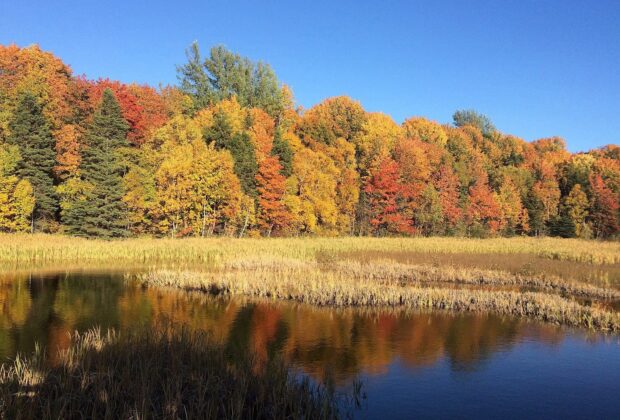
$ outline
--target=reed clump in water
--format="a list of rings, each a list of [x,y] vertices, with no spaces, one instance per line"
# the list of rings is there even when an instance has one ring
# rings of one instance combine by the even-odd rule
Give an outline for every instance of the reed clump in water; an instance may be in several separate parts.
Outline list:
[[[314,385],[308,380],[293,376],[282,362],[274,361],[258,370],[250,356],[233,364],[222,347],[213,343],[206,334],[184,328],[173,330],[168,328],[153,332],[133,333],[123,337],[113,332],[103,334],[97,329],[73,336],[73,346],[60,354],[60,363],[51,367],[46,365],[41,350],[27,358],[18,356],[12,364],[3,364],[0,370],[0,417],[23,419],[60,418],[338,418],[341,399],[325,387]]]
[[[303,262],[294,260],[256,260],[248,258],[244,260],[225,264],[221,271],[239,270],[252,272],[257,269],[272,271],[276,276],[281,270],[306,271],[319,271],[340,276],[346,281],[350,278],[370,280],[383,284],[418,285],[462,285],[492,287],[509,287],[533,289],[558,294],[592,298],[613,299],[620,299],[620,290],[595,286],[590,284],[565,280],[558,277],[541,274],[514,274],[504,271],[461,267],[452,265],[404,264],[387,260],[362,263],[358,261],[333,261],[322,263]]]
[[[534,292],[524,292],[504,290],[485,290],[425,287],[417,285],[390,284],[362,277],[354,277],[302,267],[277,270],[266,268],[257,268],[251,271],[241,270],[227,270],[215,273],[183,272],[168,270],[158,270],[136,276],[143,286],[172,287],[193,291],[201,291],[213,294],[229,294],[290,300],[322,306],[351,306],[396,307],[478,312],[485,312],[529,318],[559,324],[588,328],[600,331],[620,332],[620,313],[583,305],[560,296]]]

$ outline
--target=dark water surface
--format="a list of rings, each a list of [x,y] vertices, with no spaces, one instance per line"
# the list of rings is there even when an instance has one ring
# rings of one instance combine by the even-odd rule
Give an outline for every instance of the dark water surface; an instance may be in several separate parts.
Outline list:
[[[54,363],[56,351],[70,345],[69,333],[97,326],[125,330],[155,326],[164,319],[208,331],[234,354],[254,351],[260,361],[280,354],[303,373],[321,381],[328,375],[346,389],[355,379],[361,379],[367,398],[357,416],[364,418],[411,418],[415,417],[450,418],[620,418],[620,342],[618,336],[606,336],[537,323],[488,315],[404,312],[398,311],[321,309],[297,304],[236,299],[225,300],[181,292],[141,288],[125,282],[120,274],[74,273],[6,276],[0,281],[0,359],[5,360],[19,352],[32,352],[36,342],[49,349],[48,358]]]

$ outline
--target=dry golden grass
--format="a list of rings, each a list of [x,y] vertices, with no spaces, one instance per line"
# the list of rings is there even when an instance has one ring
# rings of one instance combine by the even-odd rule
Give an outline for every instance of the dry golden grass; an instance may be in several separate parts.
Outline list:
[[[403,251],[405,252],[394,251],[390,252],[376,251],[374,252],[345,252],[338,255],[338,261],[355,261],[363,263],[374,262],[388,262],[409,265],[422,265],[438,267],[454,267],[469,269],[500,271],[520,276],[555,278],[562,280],[586,282],[602,286],[620,288],[620,263],[608,264],[595,264],[573,261],[543,258],[530,254],[505,254],[465,253],[426,253]]]
[[[620,299],[620,289],[606,288],[581,282],[565,280],[552,275],[523,273],[514,274],[506,271],[469,268],[450,265],[405,264],[387,260],[371,261],[367,262],[353,261],[308,262],[293,260],[279,260],[275,261],[247,258],[242,260],[228,263],[215,272],[224,273],[231,271],[245,271],[244,275],[252,276],[253,272],[258,269],[267,272],[271,271],[276,276],[284,270],[290,275],[299,276],[307,272],[320,271],[323,276],[337,276],[343,281],[354,279],[370,280],[379,284],[420,286],[424,285],[443,286],[447,285],[460,286],[474,286],[510,289],[533,289],[550,293],[580,297],[608,299]]]
[[[108,263],[113,265],[130,263],[137,264],[165,263],[180,264],[204,264],[215,265],[247,256],[276,259],[282,258],[310,261],[320,258],[337,258],[343,252],[416,252],[420,253],[525,254],[548,259],[582,262],[592,264],[620,264],[620,243],[553,238],[528,238],[524,237],[484,239],[452,238],[304,238],[239,239],[227,238],[153,239],[147,238],[110,241],[84,239],[52,235],[0,235],[0,264],[7,266],[43,266],[56,263]]]
[[[499,314],[530,318],[547,322],[594,329],[599,331],[620,332],[620,313],[585,305],[557,295],[537,292],[524,292],[509,290],[480,290],[469,288],[449,288],[378,280],[369,276],[352,276],[346,273],[307,267],[302,261],[286,267],[278,269],[266,266],[255,266],[251,269],[224,270],[216,272],[194,272],[170,270],[158,270],[127,277],[139,280],[144,286],[171,287],[214,294],[226,294],[289,300],[321,306],[345,307],[350,306],[395,307],[480,312],[491,312]]]

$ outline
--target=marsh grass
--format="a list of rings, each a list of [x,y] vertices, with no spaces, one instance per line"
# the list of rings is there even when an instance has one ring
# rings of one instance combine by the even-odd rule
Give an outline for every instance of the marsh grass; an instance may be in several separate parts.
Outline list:
[[[379,261],[371,262],[342,261],[331,264],[332,269],[347,276],[375,280],[385,284],[416,285],[428,284],[435,285],[449,284],[488,287],[509,287],[527,290],[543,291],[556,294],[592,298],[611,299],[615,300],[620,299],[620,289],[608,288],[571,280],[566,280],[557,276],[543,273],[518,271],[514,273],[501,270],[495,270],[444,264],[404,264],[391,261]]]
[[[204,333],[186,328],[163,328],[158,330],[122,335],[112,332],[103,334],[97,329],[73,336],[73,345],[61,353],[56,366],[47,366],[41,349],[29,357],[18,356],[12,364],[4,364],[0,369],[0,412],[3,418],[29,419],[52,418],[226,418],[235,419],[256,418],[260,419],[285,418],[335,418],[348,413],[347,408],[354,401],[347,396],[338,395],[329,387],[314,384],[306,378],[294,376],[283,362],[276,360],[258,368],[249,354],[242,360],[230,358],[221,345],[216,344]],[[360,389],[357,385],[355,395],[359,396]]]
[[[545,321],[608,331],[618,331],[618,313],[611,309],[620,298],[620,289],[588,283],[584,274],[596,269],[614,273],[620,263],[620,243],[551,238],[505,238],[483,239],[448,238],[275,238],[267,239],[199,238],[178,240],[149,238],[111,241],[92,240],[48,235],[0,235],[0,264],[11,270],[64,266],[89,267],[131,267],[132,276],[147,286],[177,287],[182,289],[283,299],[322,305],[345,306],[403,306],[417,308],[481,311],[528,317]],[[564,271],[560,275],[546,272],[546,266],[559,264],[581,269]],[[147,268],[147,274],[140,274],[140,267]]]
[[[235,272],[239,275],[252,276],[253,271],[271,272],[276,279],[288,276],[303,277],[304,273],[313,271],[323,276],[330,276],[336,281],[350,282],[351,279],[372,281],[378,284],[409,286],[421,286],[426,285],[440,287],[450,286],[461,287],[475,287],[494,288],[507,290],[540,291],[567,296],[612,300],[620,300],[620,289],[607,288],[580,282],[566,280],[552,275],[521,273],[514,274],[506,271],[471,268],[449,265],[407,264],[399,263],[389,260],[374,260],[369,259],[365,262],[347,260],[341,261],[306,262],[294,260],[264,260],[248,257],[245,259],[228,263],[219,269],[205,272],[206,276],[226,275],[226,273]]]
[[[309,268],[298,262],[296,266],[276,270],[268,267],[255,267],[251,270],[226,270],[216,273],[167,270],[157,270],[129,277],[136,280],[146,287],[171,287],[191,291],[200,291],[215,295],[239,295],[264,298],[289,300],[321,306],[401,307],[415,309],[429,309],[455,311],[483,312],[529,318],[541,321],[616,333],[620,331],[620,314],[601,308],[586,305],[554,294],[505,290],[486,290],[450,288],[414,284],[379,281],[371,277],[353,276],[348,274]]]
[[[445,253],[431,253],[400,251],[377,251],[375,252],[343,252],[333,259],[340,261],[353,261],[362,263],[387,262],[403,265],[449,267],[506,272],[517,276],[535,278],[555,278],[559,280],[587,282],[601,286],[620,288],[620,263],[608,264],[594,264],[583,262],[542,258],[526,254]]]
[[[545,259],[580,262],[590,264],[620,264],[620,243],[553,238],[504,238],[482,239],[452,238],[313,238],[309,237],[297,238],[241,239],[225,238],[151,239],[150,238],[109,241],[83,239],[54,235],[0,235],[0,264],[11,269],[18,267],[43,267],[56,263],[91,264],[153,264],[157,263],[186,264],[196,264],[214,266],[246,256],[252,256],[263,259],[295,259],[303,261],[330,260],[341,259],[341,253],[362,253],[399,252],[431,254],[495,254],[499,255],[524,254]]]

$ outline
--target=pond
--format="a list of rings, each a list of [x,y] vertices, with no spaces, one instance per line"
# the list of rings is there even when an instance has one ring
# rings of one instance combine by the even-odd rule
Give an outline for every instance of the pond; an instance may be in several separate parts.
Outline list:
[[[125,331],[137,328],[151,328],[164,320],[208,331],[234,355],[254,351],[259,362],[280,355],[302,373],[320,381],[328,376],[344,389],[360,379],[367,398],[355,414],[362,418],[461,417],[492,417],[515,418],[538,416],[569,418],[620,418],[620,338],[492,315],[425,313],[409,311],[317,308],[305,305],[261,300],[212,298],[201,294],[157,289],[145,289],[125,280],[122,273],[85,272],[6,275],[0,282],[0,359],[5,360],[19,352],[30,353],[37,343],[47,348],[50,363],[54,362],[57,350],[70,345],[69,333],[97,326]]]

